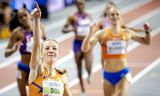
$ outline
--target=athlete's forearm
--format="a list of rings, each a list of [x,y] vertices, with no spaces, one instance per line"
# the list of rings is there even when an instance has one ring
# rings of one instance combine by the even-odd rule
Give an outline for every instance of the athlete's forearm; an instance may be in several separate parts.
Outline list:
[[[5,57],[8,57],[12,55],[12,54],[16,52],[16,48],[14,47],[12,48],[7,48],[5,51]]]
[[[146,23],[145,22],[144,27],[143,25],[146,35],[144,39],[145,40],[145,44],[148,45],[151,43],[151,38],[150,33],[151,29],[149,25]]]
[[[98,27],[94,25],[96,24],[94,24],[90,26],[90,32],[85,38],[83,41],[82,46],[81,48],[82,52],[86,52],[90,51],[95,44],[97,42],[93,42],[94,40],[93,41],[94,36],[98,31],[97,32],[98,28]]]
[[[124,25],[121,25],[123,26],[121,27],[126,29],[127,28],[135,32],[144,32],[145,30],[141,28],[136,28],[128,27]]]
[[[144,39],[146,45],[152,44],[151,43],[151,39],[150,32],[148,31],[146,31],[146,35]]]
[[[139,28],[128,28],[136,32],[144,32],[146,30]]]
[[[30,67],[30,72],[28,80],[29,84],[31,83],[36,79],[37,75],[37,69],[32,69],[34,68]]]
[[[73,31],[73,29],[63,28],[62,32],[63,30],[63,33],[67,33]]]
[[[89,35],[91,34],[87,35],[83,41],[82,46],[81,48],[82,52],[87,52],[91,49],[90,44],[91,35]]]
[[[36,8],[31,12],[33,12],[32,15],[34,19],[33,32],[33,36],[34,40],[33,38],[34,41],[32,51],[30,64],[30,68],[35,69],[37,68],[35,67],[39,66],[36,64],[39,64],[40,54],[40,44],[41,32],[42,34],[41,29],[40,19],[41,17],[41,12],[39,7],[37,3],[35,3]]]
[[[40,24],[40,19],[36,20],[35,20],[34,26],[33,29],[34,33],[33,31],[34,42],[34,46],[40,47],[40,40],[41,36],[40,35],[41,31]]]
[[[64,92],[63,96],[72,96],[72,93],[69,87],[68,80],[66,82],[67,77],[65,80],[64,88]]]
[[[65,25],[63,28],[62,32],[65,33],[72,32],[70,31],[75,31],[72,27],[72,29],[67,28],[69,27],[69,25]]]

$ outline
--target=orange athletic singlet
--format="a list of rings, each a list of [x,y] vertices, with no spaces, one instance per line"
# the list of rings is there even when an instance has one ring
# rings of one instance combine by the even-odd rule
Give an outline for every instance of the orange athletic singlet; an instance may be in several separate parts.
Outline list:
[[[29,85],[29,96],[63,96],[64,90],[64,83],[60,76],[62,75],[57,72],[56,71],[56,75],[52,77],[49,77],[48,73],[47,72],[45,67],[44,70],[42,74],[38,77],[37,76],[36,80]]]
[[[102,57],[103,59],[112,58],[126,58],[127,56],[126,51],[127,53],[127,49],[128,37],[124,31],[121,31],[121,34],[118,36],[113,36],[112,32],[111,34],[111,29],[109,28],[106,29],[107,34],[102,44],[101,43],[102,53]]]

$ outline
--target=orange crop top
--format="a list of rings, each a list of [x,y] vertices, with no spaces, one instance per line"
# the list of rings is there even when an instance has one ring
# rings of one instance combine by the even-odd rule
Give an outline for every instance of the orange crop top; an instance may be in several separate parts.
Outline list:
[[[111,29],[109,28],[106,29],[107,34],[102,44],[101,43],[102,53],[102,57],[103,59],[114,58],[126,58],[127,56],[127,51],[128,37],[124,31],[121,31],[121,34],[118,36],[113,36],[112,32],[111,34]]]
[[[47,71],[45,67],[44,70],[42,74],[38,77],[37,77],[35,81],[29,84],[29,96],[52,96],[50,95],[59,96],[63,96],[64,90],[64,83],[61,77],[60,76],[62,75],[57,72],[56,71],[56,75],[53,77],[49,77]]]

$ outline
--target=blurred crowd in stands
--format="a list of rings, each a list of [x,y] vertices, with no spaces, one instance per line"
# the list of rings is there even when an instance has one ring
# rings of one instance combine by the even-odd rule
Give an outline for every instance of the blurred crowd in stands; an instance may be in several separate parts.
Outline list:
[[[19,9],[20,8],[16,8],[14,4],[18,2],[19,4],[20,2],[21,1],[13,0],[0,0],[0,40],[7,39],[9,38],[13,30],[18,26],[19,26],[17,15],[17,13]],[[56,5],[51,5],[52,7],[61,6],[56,3],[60,1],[59,0],[55,2],[54,0],[29,0],[32,1],[36,1],[39,5],[41,9],[42,13],[42,18],[47,19],[49,18],[49,15],[47,15],[51,12],[48,12],[48,7],[49,3],[55,4]],[[61,8],[61,9],[68,6],[72,5],[76,0],[60,0],[64,3],[62,7]],[[27,8],[30,6],[34,7],[32,6],[34,5],[30,5],[28,6],[27,3],[22,5],[22,8],[24,8],[29,11],[31,11],[31,8]],[[28,4],[32,4],[31,2],[29,3]],[[18,3],[17,5],[19,6]],[[54,9],[53,7],[52,9]]]

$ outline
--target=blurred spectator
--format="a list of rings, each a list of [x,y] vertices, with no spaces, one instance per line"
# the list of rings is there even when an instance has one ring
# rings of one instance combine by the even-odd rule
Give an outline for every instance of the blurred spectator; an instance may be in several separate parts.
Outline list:
[[[4,17],[3,20],[4,18],[3,22],[6,26],[7,23],[8,25],[11,19],[11,15],[12,11],[8,3],[6,2],[2,2],[2,8],[1,6],[2,10],[1,8],[2,12],[3,16],[4,14]]]
[[[11,19],[11,14],[12,12],[10,7],[8,3],[5,2],[1,2],[0,15],[0,39],[5,39],[10,37],[10,31],[8,26]]]
[[[75,3],[77,1],[75,0],[64,0],[64,2],[65,6],[69,6]]]
[[[48,4],[49,0],[34,0],[39,4],[40,10],[41,8],[42,16],[40,17],[44,18],[48,18],[49,17],[48,14]]]

